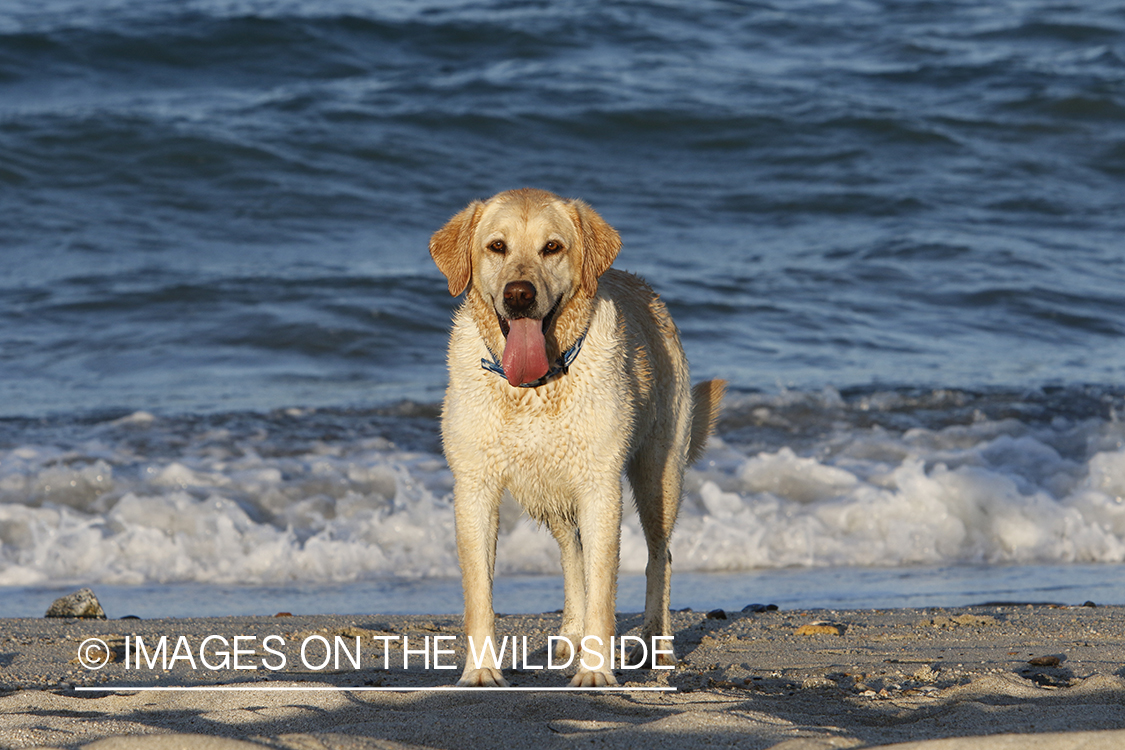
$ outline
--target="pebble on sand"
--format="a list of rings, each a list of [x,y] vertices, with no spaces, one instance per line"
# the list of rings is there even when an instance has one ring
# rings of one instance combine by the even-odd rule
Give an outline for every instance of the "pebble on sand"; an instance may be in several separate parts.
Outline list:
[[[45,617],[50,618],[71,618],[106,619],[106,615],[96,596],[90,588],[84,588],[76,592],[60,598],[53,602],[46,612]]]
[[[831,635],[843,635],[843,626],[838,624],[827,622],[814,622],[800,626],[796,631],[796,635],[816,635],[820,634]]]
[[[1065,656],[1053,655],[1047,655],[1033,658],[1028,661],[1028,664],[1032,666],[1043,667],[1058,667],[1065,658]]]

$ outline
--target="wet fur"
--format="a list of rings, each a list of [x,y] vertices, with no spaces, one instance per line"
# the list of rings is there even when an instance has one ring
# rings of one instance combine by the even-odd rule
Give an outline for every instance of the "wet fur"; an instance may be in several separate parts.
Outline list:
[[[466,292],[466,299],[455,318],[449,346],[449,385],[444,403],[442,429],[446,455],[453,472],[457,540],[465,599],[465,631],[478,644],[494,633],[492,590],[500,502],[505,489],[536,519],[546,524],[560,545],[566,599],[561,633],[577,646],[586,634],[601,638],[602,669],[578,668],[572,686],[601,686],[617,682],[607,666],[609,640],[615,633],[615,606],[621,514],[621,475],[629,476],[649,550],[643,638],[671,634],[669,614],[670,538],[680,502],[683,471],[700,455],[714,423],[725,384],[712,380],[690,389],[688,367],[676,329],[662,302],[641,278],[609,268],[621,246],[618,234],[587,204],[535,190],[517,190],[470,204],[433,235],[429,250],[454,295]],[[550,362],[587,332],[583,348],[567,374],[535,388],[517,388],[480,365],[481,359],[500,355],[506,345],[497,315],[504,316],[502,297],[505,283],[528,280],[541,292],[530,317],[542,318],[558,306],[544,330]],[[459,685],[506,685],[496,663],[475,670],[468,659]],[[548,240],[563,244],[561,253],[544,253]],[[488,249],[498,237],[507,247],[503,254]]]

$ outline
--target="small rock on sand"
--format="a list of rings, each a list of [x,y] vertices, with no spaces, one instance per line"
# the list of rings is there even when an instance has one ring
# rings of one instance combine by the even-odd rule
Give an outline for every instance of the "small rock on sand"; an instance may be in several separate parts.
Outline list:
[[[843,626],[838,624],[827,622],[814,622],[800,626],[796,631],[796,635],[816,635],[820,634],[833,635],[842,635],[843,631]]]
[[[76,592],[60,598],[53,602],[46,612],[45,617],[50,618],[71,618],[106,619],[106,615],[93,591],[87,587]]]
[[[1048,655],[1033,658],[1028,661],[1028,664],[1032,666],[1043,667],[1058,667],[1065,657],[1061,657],[1056,655]]]

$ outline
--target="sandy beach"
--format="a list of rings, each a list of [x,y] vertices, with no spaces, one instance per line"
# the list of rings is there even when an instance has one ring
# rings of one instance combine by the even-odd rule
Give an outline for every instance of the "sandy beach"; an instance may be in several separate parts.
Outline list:
[[[680,664],[673,671],[617,670],[623,690],[608,692],[542,690],[567,686],[567,670],[547,668],[545,643],[558,626],[559,614],[501,617],[497,637],[517,646],[514,669],[506,653],[511,691],[400,690],[451,687],[466,656],[458,617],[323,616],[141,620],[0,619],[0,748],[254,748],[644,747],[841,748],[893,745],[932,748],[1113,748],[1125,746],[1125,607],[1063,607],[1051,605],[999,605],[956,609],[674,613],[675,645]],[[636,633],[640,615],[619,615],[619,633]]]

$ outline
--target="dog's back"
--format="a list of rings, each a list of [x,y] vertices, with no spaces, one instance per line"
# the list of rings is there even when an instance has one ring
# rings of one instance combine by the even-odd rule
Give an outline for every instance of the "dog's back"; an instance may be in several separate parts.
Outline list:
[[[632,401],[635,412],[630,455],[654,437],[673,433],[687,436],[684,467],[698,460],[714,427],[725,388],[723,380],[705,381],[691,390],[688,366],[676,327],[664,304],[644,280],[632,274],[611,268],[602,277],[599,294],[613,301],[621,316],[625,355],[622,365],[632,386]]]

